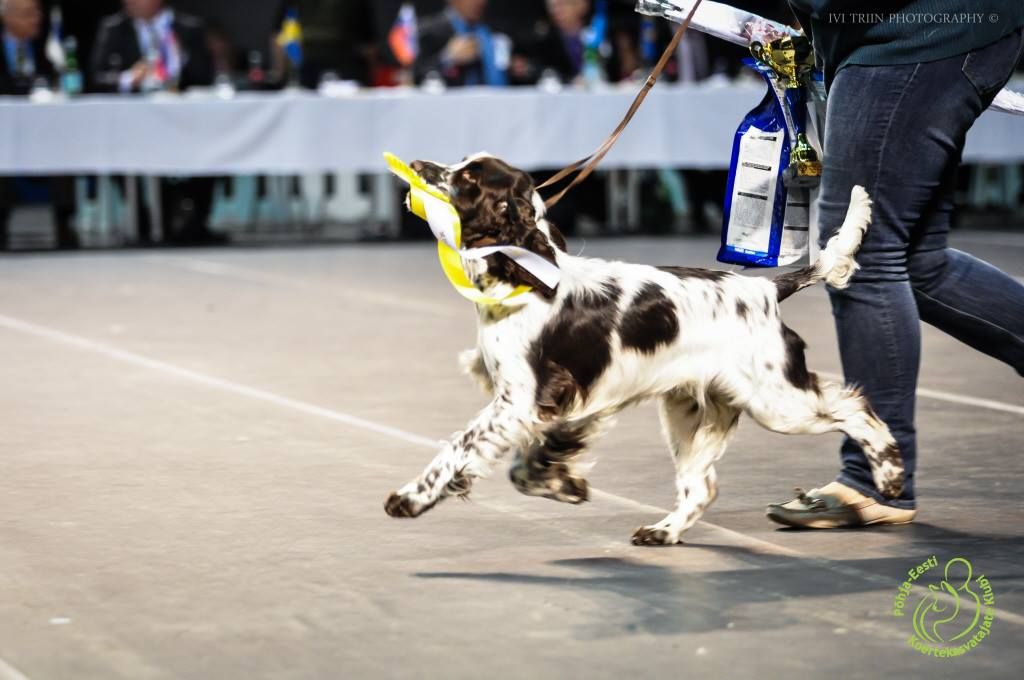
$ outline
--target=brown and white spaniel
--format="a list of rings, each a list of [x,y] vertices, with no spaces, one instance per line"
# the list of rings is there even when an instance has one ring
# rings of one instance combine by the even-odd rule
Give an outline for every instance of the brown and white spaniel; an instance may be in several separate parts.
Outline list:
[[[853,257],[871,220],[871,200],[861,187],[854,188],[847,218],[814,265],[769,280],[715,270],[639,265],[569,255],[563,236],[545,218],[544,206],[529,175],[496,158],[481,154],[449,167],[419,160],[411,165],[422,178],[450,198],[461,218],[464,247],[511,245],[525,248],[556,264],[561,274],[556,288],[549,287],[502,254],[465,262],[476,287],[498,297],[525,283],[533,290],[505,305],[477,305],[478,347],[463,354],[463,365],[493,396],[463,431],[454,434],[420,475],[386,498],[385,509],[393,517],[417,517],[448,496],[467,496],[475,480],[485,476],[499,459],[512,455],[510,478],[520,492],[576,504],[588,499],[588,482],[580,476],[579,458],[616,412],[649,398],[658,400],[664,435],[675,464],[676,508],[662,520],[634,531],[635,544],[674,544],[717,496],[715,462],[721,458],[743,412],[771,431],[796,434],[842,431],[861,444],[871,463],[879,492],[896,497],[903,483],[902,461],[893,437],[856,388],[822,379],[806,369],[803,340],[780,319],[779,302],[801,289],[822,281],[842,289],[858,267]]]

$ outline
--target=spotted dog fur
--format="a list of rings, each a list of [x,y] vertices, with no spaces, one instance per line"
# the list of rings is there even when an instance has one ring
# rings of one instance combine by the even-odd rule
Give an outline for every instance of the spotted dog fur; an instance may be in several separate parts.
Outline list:
[[[463,432],[456,432],[419,476],[389,496],[384,507],[391,517],[416,517],[449,496],[467,496],[475,479],[485,477],[498,460],[512,455],[510,480],[521,493],[577,504],[589,498],[579,459],[613,416],[627,406],[650,398],[658,401],[663,431],[675,466],[676,508],[659,522],[637,529],[632,539],[635,544],[674,544],[717,497],[715,463],[723,454],[743,412],[771,431],[791,434],[844,432],[864,447],[879,491],[892,498],[901,493],[903,465],[893,436],[856,388],[825,380],[806,369],[803,340],[780,319],[779,302],[803,288],[822,281],[839,288],[846,286],[857,267],[854,257],[871,217],[871,203],[864,189],[855,187],[846,221],[814,265],[770,280],[702,269],[649,266],[571,256],[560,233],[544,217],[544,207],[528,175],[495,158],[481,154],[450,167],[419,161],[412,166],[424,179],[451,198],[462,219],[464,241],[471,247],[498,244],[520,245],[556,263],[563,275],[556,289],[549,288],[501,254],[467,264],[468,273],[480,289],[498,296],[523,283],[534,288],[517,306],[477,306],[478,344],[461,356],[464,367],[493,397]]]

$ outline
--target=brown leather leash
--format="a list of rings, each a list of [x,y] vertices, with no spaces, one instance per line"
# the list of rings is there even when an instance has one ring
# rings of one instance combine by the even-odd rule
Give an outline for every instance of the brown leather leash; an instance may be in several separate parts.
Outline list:
[[[568,166],[537,187],[538,191],[556,184],[578,170],[579,174],[562,190],[545,201],[546,208],[550,208],[559,202],[568,192],[586,179],[596,168],[616,143],[635,115],[676,51],[702,1],[697,0],[684,21],[676,31],[672,39],[634,100],[623,119],[610,136],[590,155]]]

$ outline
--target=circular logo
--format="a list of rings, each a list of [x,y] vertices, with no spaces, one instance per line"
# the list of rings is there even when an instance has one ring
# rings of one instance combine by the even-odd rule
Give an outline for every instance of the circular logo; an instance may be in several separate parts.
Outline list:
[[[940,573],[938,559],[933,556],[924,562],[908,571],[908,580],[901,584],[893,603],[893,616],[910,618],[912,633],[907,641],[908,646],[925,655],[940,658],[960,656],[972,650],[990,634],[995,612],[995,598],[991,584],[983,574],[977,574],[970,561],[962,557],[948,559]]]

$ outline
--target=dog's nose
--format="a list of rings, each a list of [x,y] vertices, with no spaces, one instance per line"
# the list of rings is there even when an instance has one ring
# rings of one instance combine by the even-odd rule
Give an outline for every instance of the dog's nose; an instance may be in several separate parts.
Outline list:
[[[410,166],[414,172],[418,173],[416,174],[422,173],[426,166],[424,162],[419,160],[415,160],[410,163]]]

